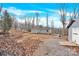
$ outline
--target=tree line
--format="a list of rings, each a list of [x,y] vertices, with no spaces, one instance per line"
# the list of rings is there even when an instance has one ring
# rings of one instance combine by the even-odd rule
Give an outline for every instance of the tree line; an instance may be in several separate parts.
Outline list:
[[[19,23],[16,18],[16,17],[10,15],[8,11],[6,10],[1,14],[3,15],[0,15],[0,28],[3,32],[7,32],[12,28],[23,30],[24,29],[30,32],[32,28],[36,26],[39,27],[39,28],[36,29],[39,29],[40,27],[44,27],[41,25],[39,25],[39,15],[40,17],[39,13],[35,13],[35,16],[29,17],[22,17],[25,18],[25,19],[24,23]],[[62,32],[62,35],[64,35],[66,31],[64,30],[68,29],[66,27],[67,24],[66,23],[67,18],[66,20],[67,12],[65,8],[64,9],[65,5],[64,3],[63,6],[59,11],[60,11],[60,20],[62,24],[63,28],[61,32]],[[70,19],[69,17],[69,22],[70,22],[78,17],[76,16],[79,16],[78,12],[79,14],[78,9],[74,8],[74,11],[69,15]],[[49,18],[49,13],[47,13],[46,16],[46,27],[49,28],[49,20],[48,22]],[[53,18],[51,24],[50,22],[51,26],[51,32],[54,33],[55,33],[54,30],[54,23]],[[0,9],[0,13],[1,13],[2,9],[1,7]],[[36,19],[36,25],[35,24],[35,17]],[[30,22],[30,19],[32,19],[32,22]],[[48,28],[47,31],[48,33]],[[26,18],[27,18],[28,19],[26,19]]]

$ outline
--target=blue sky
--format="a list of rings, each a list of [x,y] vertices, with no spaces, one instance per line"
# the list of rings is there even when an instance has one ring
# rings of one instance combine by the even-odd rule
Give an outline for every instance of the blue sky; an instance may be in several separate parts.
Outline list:
[[[67,4],[59,3],[5,3],[1,4],[4,10],[8,10],[8,11],[11,15],[15,15],[16,18],[20,21],[20,20],[23,21],[25,20],[20,18],[20,17],[24,16],[22,17],[27,16],[33,17],[31,16],[35,15],[36,11],[37,12],[39,13],[39,17],[40,23],[38,24],[43,25],[45,26],[46,24],[46,13],[48,13],[49,17],[49,26],[50,26],[53,19],[54,25],[56,28],[62,27],[62,25],[60,21],[60,16],[59,11],[62,7],[63,8],[66,10],[67,16],[68,18],[71,12],[72,13],[74,9],[75,8],[79,9],[79,4],[78,3],[72,4],[74,3],[65,3]]]

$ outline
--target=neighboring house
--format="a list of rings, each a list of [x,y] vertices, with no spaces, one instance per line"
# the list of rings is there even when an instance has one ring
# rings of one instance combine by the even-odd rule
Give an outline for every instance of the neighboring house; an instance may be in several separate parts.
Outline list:
[[[50,32],[50,28],[44,27],[41,28],[37,27],[33,27],[31,30],[32,33],[37,33],[46,34]],[[47,30],[48,30],[48,31],[47,32]]]
[[[68,40],[71,42],[75,42],[73,43],[79,44],[79,20],[72,20],[67,27],[68,29]]]

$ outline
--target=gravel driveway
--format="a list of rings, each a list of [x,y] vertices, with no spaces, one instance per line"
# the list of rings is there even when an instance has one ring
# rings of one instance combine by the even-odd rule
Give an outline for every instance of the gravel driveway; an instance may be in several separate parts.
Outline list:
[[[66,47],[62,46],[60,46],[59,41],[59,39],[49,39],[51,40],[47,40],[40,44],[40,47],[35,51],[33,55],[36,56],[78,56],[79,54],[78,54],[70,49]]]

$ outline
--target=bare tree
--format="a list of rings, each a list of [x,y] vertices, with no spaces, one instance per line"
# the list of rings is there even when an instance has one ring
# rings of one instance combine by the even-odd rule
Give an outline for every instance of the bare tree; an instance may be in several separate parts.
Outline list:
[[[79,8],[77,12],[78,12],[77,16],[79,20]]]
[[[2,16],[1,13],[2,9],[2,5],[1,3],[0,10],[0,29],[1,27],[2,23],[1,25],[2,20]]]
[[[63,26],[63,30],[62,33],[64,36],[65,32],[65,27],[66,23],[65,25],[66,19],[66,14],[64,9],[61,9],[60,11],[61,15],[61,19],[60,20]]]
[[[24,31],[26,27],[26,17],[25,16],[21,16],[19,24],[19,27],[21,31]]]
[[[15,16],[13,16],[12,19],[13,20],[12,27],[13,28],[16,30],[17,28],[17,21]]]
[[[47,12],[46,19],[47,31],[48,33],[48,14]]]
[[[39,22],[38,18],[39,14],[39,13],[36,13],[36,24],[38,28]]]
[[[54,34],[55,33],[54,28],[54,21],[52,19],[51,24],[51,33]]]
[[[0,10],[0,14],[2,10],[2,6],[3,6],[1,3]]]
[[[33,15],[32,24],[32,29],[35,25],[35,17]]]
[[[28,30],[30,33],[31,29],[31,17],[28,17],[28,22],[27,20],[28,26]]]
[[[78,11],[77,7],[76,9],[75,7],[73,14],[73,18],[76,19],[77,19]]]
[[[36,25],[37,31],[39,29],[39,18],[38,20],[39,13],[36,13]],[[37,33],[38,33],[39,32],[37,32]]]
[[[77,18],[77,15],[78,13],[76,8],[74,8],[73,13],[70,14],[70,16],[69,23]]]
[[[27,25],[26,16],[25,19],[25,30],[27,30]]]

